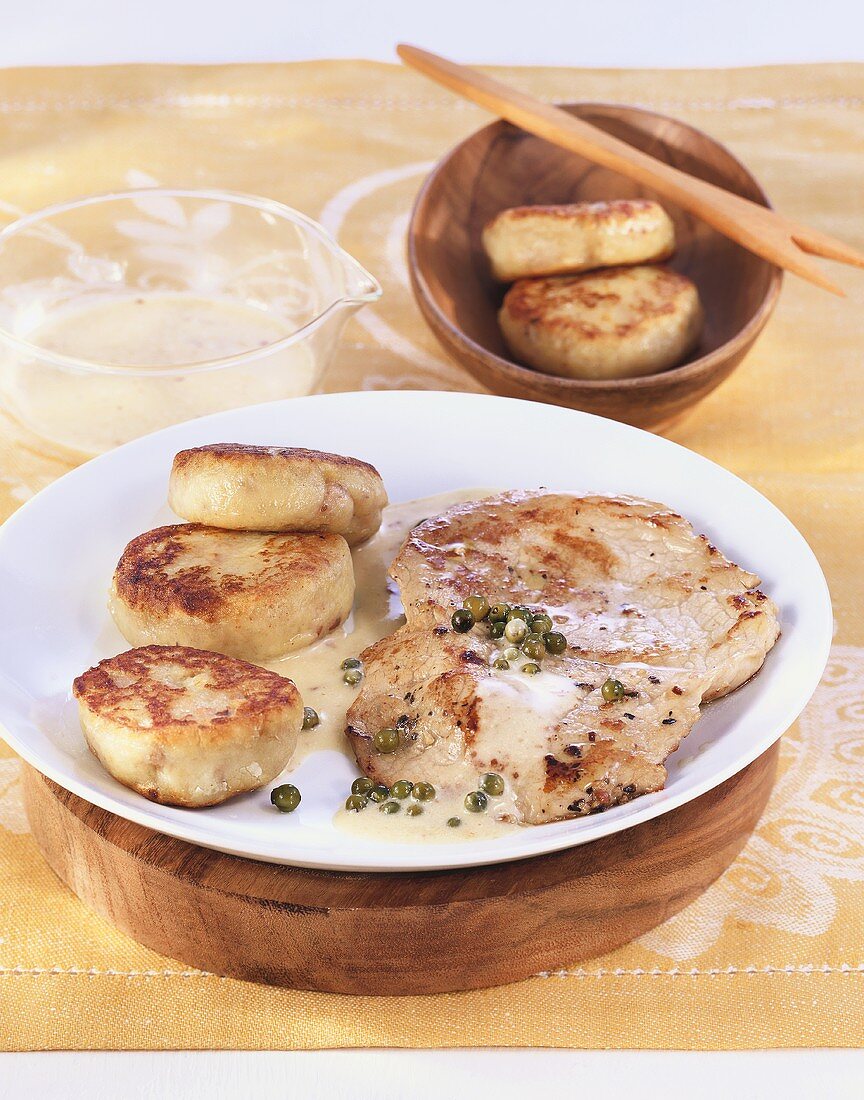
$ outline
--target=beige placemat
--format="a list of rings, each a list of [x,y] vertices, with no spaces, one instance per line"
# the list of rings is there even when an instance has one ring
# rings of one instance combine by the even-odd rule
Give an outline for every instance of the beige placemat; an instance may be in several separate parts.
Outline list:
[[[839,629],[830,669],[809,710],[783,741],[783,775],[761,825],[737,863],[700,900],[660,928],[607,958],[498,990],[437,997],[359,999],[268,989],[204,974],[148,952],[87,911],[42,863],[21,808],[18,759],[0,746],[0,1048],[304,1048],[358,1046],[524,1045],[718,1048],[860,1044],[864,1036],[864,571],[861,567],[864,487],[864,274],[834,267],[850,298],[841,302],[790,277],[775,318],[743,368],[673,432],[676,439],[742,474],[784,510],[811,541],[830,579]],[[404,232],[413,195],[435,158],[487,118],[404,70],[370,63],[342,62],[270,66],[26,70],[0,73],[0,210],[9,216],[78,194],[147,183],[220,186],[275,196],[322,220],[384,283],[385,299],[353,320],[325,388],[477,388],[435,345],[412,302],[403,263]],[[547,98],[612,100],[640,104],[682,116],[726,142],[752,168],[781,209],[864,248],[864,66],[844,65],[701,72],[517,70],[504,74]],[[0,414],[0,516],[66,470],[65,462]]]

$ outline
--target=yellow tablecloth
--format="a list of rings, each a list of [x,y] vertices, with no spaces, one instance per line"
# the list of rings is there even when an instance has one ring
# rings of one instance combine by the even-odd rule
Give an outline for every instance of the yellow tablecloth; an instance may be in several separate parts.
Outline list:
[[[864,475],[864,273],[833,268],[849,295],[844,302],[789,277],[776,316],[743,368],[672,433],[676,439],[741,474],[781,507],[810,539],[830,579],[838,625],[831,666],[810,708],[783,740],[783,774],[763,821],[734,867],[694,905],[636,943],[595,962],[492,991],[416,999],[355,999],[264,988],[200,973],[143,949],[86,910],[42,863],[21,808],[18,759],[0,746],[0,1048],[279,1048],[500,1045],[720,1048],[860,1044],[864,1038],[864,573],[861,564]],[[324,221],[386,287],[382,303],[353,320],[325,388],[477,388],[434,344],[410,298],[403,261],[403,238],[412,196],[434,160],[487,117],[403,70],[373,63],[337,62],[275,66],[102,68],[0,72],[0,211],[10,217],[59,199],[133,184],[216,185],[274,196]],[[781,209],[864,248],[864,66],[835,65],[704,72],[518,71],[504,74],[544,97],[637,103],[684,117],[726,142],[753,169]],[[0,414],[0,517],[67,469],[63,460]]]

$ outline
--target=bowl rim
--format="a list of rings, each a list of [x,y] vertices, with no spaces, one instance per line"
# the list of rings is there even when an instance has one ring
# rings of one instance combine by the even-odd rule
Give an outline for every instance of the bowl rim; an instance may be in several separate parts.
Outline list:
[[[783,269],[770,264],[769,284],[757,309],[744,326],[724,343],[696,359],[666,370],[631,378],[615,379],[579,379],[547,374],[501,356],[471,338],[444,314],[430,288],[417,256],[417,221],[428,203],[430,190],[440,175],[459,152],[487,130],[519,130],[517,126],[503,119],[497,119],[474,131],[448,151],[435,165],[424,181],[414,200],[407,233],[408,266],[412,288],[424,316],[431,314],[446,333],[448,342],[469,352],[473,360],[493,365],[523,387],[529,388],[541,382],[546,387],[572,393],[587,392],[599,393],[674,388],[678,382],[696,379],[706,375],[740,349],[756,338],[776,306],[783,280]],[[743,173],[752,184],[762,205],[771,210],[771,203],[764,189],[746,165],[721,142],[708,133],[681,119],[642,107],[605,101],[556,101],[556,105],[565,110],[576,108],[612,109],[671,122],[706,139],[725,154]]]
[[[315,316],[285,336],[261,346],[218,358],[161,366],[143,366],[139,364],[106,364],[53,351],[18,336],[0,324],[0,343],[29,358],[42,360],[63,371],[79,374],[115,375],[149,378],[192,374],[218,370],[265,357],[303,340],[343,307],[359,306],[379,300],[383,292],[379,281],[338,243],[325,227],[308,215],[278,200],[245,192],[219,188],[190,188],[166,186],[153,186],[99,192],[50,204],[17,217],[0,229],[0,256],[8,240],[59,215],[87,206],[106,206],[112,202],[153,196],[207,200],[255,209],[300,227],[318,240],[342,265],[346,275],[350,273],[357,282],[356,292],[339,294]]]

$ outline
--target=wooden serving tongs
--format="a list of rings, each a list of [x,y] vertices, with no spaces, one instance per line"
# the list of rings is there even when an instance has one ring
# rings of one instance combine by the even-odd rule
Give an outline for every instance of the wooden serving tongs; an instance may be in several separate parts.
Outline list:
[[[844,243],[821,232],[795,222],[770,209],[674,168],[556,107],[471,69],[410,45],[399,44],[396,51],[404,63],[460,95],[525,130],[643,184],[699,217],[718,231],[766,260],[842,297],[845,292],[826,276],[820,266],[804,258],[806,253],[864,268],[864,254]]]

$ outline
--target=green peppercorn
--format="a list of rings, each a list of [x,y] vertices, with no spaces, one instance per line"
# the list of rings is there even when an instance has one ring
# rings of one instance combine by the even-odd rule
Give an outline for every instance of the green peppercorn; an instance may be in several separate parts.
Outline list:
[[[480,790],[491,796],[499,796],[503,794],[505,785],[502,777],[496,773],[487,773],[481,779],[479,784]]]
[[[567,640],[563,633],[555,631],[545,632],[543,638],[548,653],[555,655],[560,655],[567,649]]]
[[[489,620],[505,622],[510,609],[508,604],[495,604],[490,608],[489,615]]]
[[[528,662],[523,665],[521,671],[526,675],[532,676],[541,672],[541,668],[539,664],[535,662]]]
[[[373,788],[374,784],[372,780],[367,777],[363,776],[354,780],[351,787],[352,794],[359,795],[366,795]]]
[[[348,668],[343,674],[343,682],[350,686],[355,686],[360,683],[363,678],[363,672],[358,668]]]
[[[379,805],[379,812],[387,814],[394,814],[400,812],[400,804],[396,801],[388,801]]]
[[[478,813],[485,812],[488,806],[488,798],[484,792],[479,790],[471,792],[465,796],[464,803],[466,810],[473,813]]]
[[[452,817],[447,820],[447,826],[452,828],[461,827],[461,819],[457,817]]]
[[[502,657],[498,657],[493,662],[493,668],[499,671],[506,671],[510,669],[510,665],[508,661]]]
[[[499,655],[509,662],[517,661],[521,656],[521,651],[514,646],[509,646],[503,650]]]
[[[412,792],[413,797],[421,802],[430,801],[434,799],[436,795],[435,787],[431,784],[426,782],[419,782],[414,785]]]
[[[517,617],[508,621],[505,627],[504,636],[507,640],[514,643],[518,643],[522,642],[529,632],[527,624],[523,619]]]
[[[362,663],[358,657],[346,657],[341,663],[340,667],[342,670],[353,669],[362,669]]]
[[[346,810],[354,812],[358,812],[363,809],[368,803],[368,799],[361,795],[353,794],[347,798],[345,805]]]
[[[424,812],[422,806],[416,803],[412,803],[407,806],[405,811],[408,816],[419,816]]]
[[[400,800],[408,798],[413,789],[413,783],[406,780],[399,780],[391,786],[391,793],[393,797]]]
[[[377,751],[380,753],[388,754],[396,752],[399,748],[401,739],[399,730],[394,728],[385,728],[376,732],[373,737],[373,742]]]
[[[458,633],[465,633],[471,630],[475,624],[474,616],[469,610],[462,608],[455,611],[451,618],[451,624],[454,631]]]
[[[291,784],[282,784],[271,791],[270,799],[272,804],[282,813],[289,813],[294,811],[299,805],[301,801],[301,794],[298,788]]]
[[[385,785],[381,784],[377,784],[372,787],[368,793],[368,797],[374,802],[379,804],[384,802],[390,797],[390,789]]]
[[[618,679],[608,678],[603,684],[601,690],[603,699],[608,702],[618,701],[624,698],[625,692],[624,686]]]
[[[496,620],[490,623],[489,630],[490,637],[494,639],[499,639],[504,635],[505,627],[505,622]]]
[[[553,624],[552,619],[545,613],[540,613],[532,618],[530,625],[532,631],[542,634],[552,630]]]
[[[463,601],[463,607],[471,612],[476,622],[484,620],[489,614],[490,609],[488,601],[484,596],[478,595],[472,595]]]
[[[516,619],[520,619],[527,624],[532,617],[531,610],[524,606],[516,606],[509,609],[506,616],[507,621],[510,622]]]
[[[313,707],[304,707],[302,726],[302,730],[309,730],[318,726],[320,721],[317,711],[312,708]]]
[[[528,635],[522,644],[522,652],[527,656],[535,660],[540,660],[545,655],[546,649],[542,636],[534,633]]]

